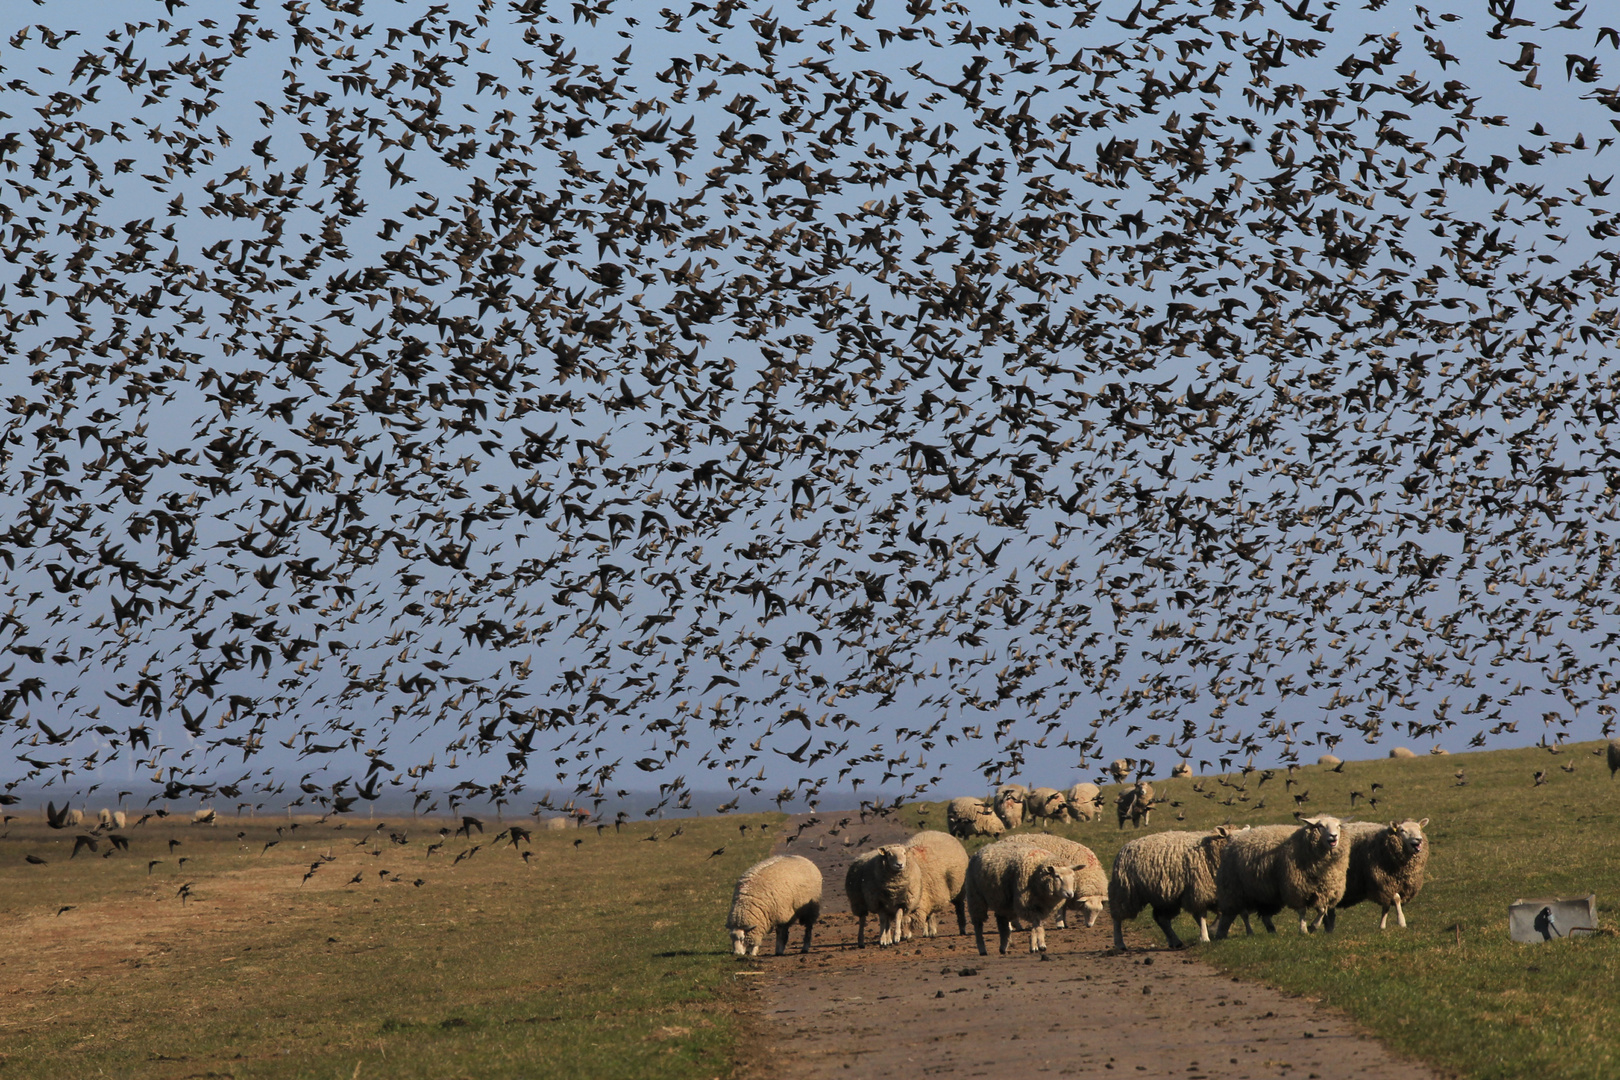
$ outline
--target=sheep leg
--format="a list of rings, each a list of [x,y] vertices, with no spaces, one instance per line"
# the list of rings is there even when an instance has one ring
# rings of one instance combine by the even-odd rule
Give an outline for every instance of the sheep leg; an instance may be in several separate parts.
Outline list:
[[[1123,937],[1123,919],[1120,914],[1114,913],[1113,917],[1114,937],[1114,949],[1118,952],[1122,952],[1126,951],[1126,947]]]
[[[784,923],[776,928],[775,955],[780,956],[785,954],[790,932],[791,923]]]
[[[1006,955],[1010,938],[1011,927],[1009,918],[997,912],[996,919],[999,942],[999,954]]]
[[[1221,912],[1218,918],[1214,937],[1217,941],[1227,939],[1232,922],[1236,919],[1235,913]],[[1248,931],[1252,934],[1252,930]]]
[[[1391,908],[1388,906],[1383,907],[1383,913],[1380,922],[1380,930],[1382,931],[1386,929]]]
[[[974,931],[977,948],[980,955],[987,955],[987,951],[984,933],[984,921],[982,919],[974,921]]]
[[[1272,917],[1268,914],[1261,912],[1259,916],[1268,933],[1275,934],[1276,930]],[[1252,927],[1249,932],[1252,934]]]
[[[865,948],[865,936],[867,919],[867,915],[861,915],[858,920],[858,927],[857,946],[860,950]]]
[[[887,947],[893,943],[893,915],[888,912],[879,912],[880,932],[879,947]]]
[[[1333,932],[1336,926],[1337,908],[1329,908],[1325,914],[1324,925],[1325,932]]]
[[[802,948],[801,952],[806,953],[810,952],[813,930],[815,923],[815,919],[809,919],[804,924],[804,936]]]
[[[1250,920],[1249,915],[1246,911],[1242,916],[1244,923],[1247,936],[1253,936],[1252,926]]]
[[[1197,917],[1197,922],[1199,929],[1199,939],[1201,943],[1209,943],[1211,940],[1207,913],[1200,913]]]
[[[966,936],[965,902],[963,896],[958,896],[958,898],[953,902],[956,914],[959,930],[959,935]]]
[[[1037,923],[1030,931],[1030,952],[1033,953],[1046,951],[1044,923]]]
[[[1155,911],[1153,916],[1156,923],[1165,934],[1169,947],[1173,949],[1184,949],[1184,943],[1177,935],[1172,924],[1173,914]]]
[[[1394,898],[1395,902],[1395,909],[1397,917],[1397,926],[1400,928],[1406,928],[1407,924],[1404,915],[1404,911],[1401,898],[1398,893]]]
[[[906,908],[901,908],[896,911],[894,929],[894,945],[912,939],[910,916]]]

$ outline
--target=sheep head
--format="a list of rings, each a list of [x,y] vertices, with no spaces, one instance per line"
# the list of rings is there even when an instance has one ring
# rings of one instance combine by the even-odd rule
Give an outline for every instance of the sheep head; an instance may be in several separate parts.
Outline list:
[[[1301,824],[1306,831],[1307,841],[1314,848],[1325,853],[1330,853],[1338,850],[1342,836],[1342,824],[1339,819],[1328,815],[1319,815],[1315,817],[1302,819]]]
[[[1425,818],[1418,821],[1390,822],[1389,827],[1394,838],[1398,840],[1402,858],[1408,861],[1417,857],[1422,853],[1426,843],[1426,838],[1423,830],[1430,819]]]

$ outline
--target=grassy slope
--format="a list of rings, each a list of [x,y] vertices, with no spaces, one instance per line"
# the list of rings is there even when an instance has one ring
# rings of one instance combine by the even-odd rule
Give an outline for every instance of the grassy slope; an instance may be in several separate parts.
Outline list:
[[[356,830],[307,825],[261,856],[274,825],[257,825],[194,829],[154,821],[128,832],[135,850],[108,860],[83,855],[68,862],[73,835],[15,823],[0,844],[0,974],[12,987],[0,1036],[4,1075],[24,1077],[142,1076],[327,1077],[675,1077],[726,1074],[735,1058],[742,1019],[735,1010],[735,968],[722,927],[734,879],[771,844],[761,827],[740,838],[737,825],[775,819],[757,816],[684,822],[684,835],[651,844],[646,824],[615,834],[534,833],[532,865],[486,839],[476,856],[451,864],[472,842],[453,839],[431,858],[423,853],[437,831],[417,824],[407,845],[355,846]],[[321,851],[337,855],[306,887],[298,880]],[[196,900],[182,908],[174,894],[187,881]],[[376,872],[386,867],[404,880],[385,884]],[[26,865],[27,851],[47,857],[47,866]],[[165,859],[149,878],[145,863]],[[168,838],[183,842],[170,858]]]
[[[1155,813],[1152,828],[1203,828],[1226,822],[1258,824],[1291,820],[1294,793],[1309,791],[1304,811],[1373,820],[1428,817],[1432,848],[1427,886],[1408,910],[1409,929],[1378,932],[1379,909],[1365,904],[1342,913],[1337,934],[1305,939],[1280,916],[1278,936],[1259,935],[1196,948],[1205,959],[1233,973],[1316,998],[1344,1010],[1398,1050],[1466,1076],[1481,1078],[1614,1078],[1620,1072],[1620,939],[1613,934],[1620,897],[1620,787],[1588,742],[1556,755],[1537,749],[1350,763],[1340,775],[1315,766],[1298,771],[1293,792],[1284,791],[1285,772],[1259,787],[1257,772],[1247,780],[1248,802],[1221,803],[1236,793],[1212,779],[1157,782],[1157,792],[1183,804],[1184,823],[1168,805]],[[1594,938],[1544,946],[1515,945],[1507,937],[1507,906],[1514,898],[1597,893],[1603,934]],[[1110,804],[1103,824],[1078,824],[1055,829],[1091,845],[1107,866],[1129,832],[1116,829]],[[943,824],[943,804],[907,809],[919,823]],[[1350,791],[1370,793],[1377,782],[1379,807],[1350,809]],[[1217,798],[1208,799],[1191,789],[1196,781]],[[1161,937],[1144,916],[1138,929]],[[1548,772],[1544,786],[1533,785],[1537,770]],[[1463,768],[1468,782],[1460,787],[1453,773]],[[1267,808],[1251,810],[1262,796]]]

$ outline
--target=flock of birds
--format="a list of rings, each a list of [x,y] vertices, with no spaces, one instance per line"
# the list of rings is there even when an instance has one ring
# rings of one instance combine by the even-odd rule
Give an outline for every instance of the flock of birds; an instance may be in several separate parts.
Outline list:
[[[1358,739],[1509,736],[1523,722],[1561,739],[1589,705],[1610,730],[1616,601],[1617,221],[1605,156],[1620,129],[1620,89],[1606,81],[1620,34],[1572,3],[1421,4],[1186,0],[684,2],[658,12],[619,0],[446,5],[170,3],[92,12],[82,27],[13,23],[4,37],[0,197],[0,506],[0,709],[24,783],[90,791],[127,768],[158,796],[348,810],[398,788],[426,811],[476,798],[598,808],[643,780],[680,806],[703,784],[812,800],[833,784],[917,795],[963,764],[1012,775],[1037,756],[1092,761],[1110,744],[1238,758]]]

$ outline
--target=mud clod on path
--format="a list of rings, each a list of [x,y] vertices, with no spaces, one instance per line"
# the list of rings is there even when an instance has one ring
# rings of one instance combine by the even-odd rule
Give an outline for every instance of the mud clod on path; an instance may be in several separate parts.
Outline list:
[[[1309,1001],[1231,978],[1188,956],[1160,949],[1110,955],[1111,926],[1105,917],[1093,928],[1048,929],[1048,953],[1029,954],[1027,934],[1014,934],[1008,955],[997,955],[994,930],[986,938],[991,955],[979,957],[971,934],[956,936],[953,918],[941,919],[942,936],[886,949],[854,949],[855,925],[843,896],[843,873],[851,856],[878,844],[903,840],[906,831],[882,821],[856,826],[853,837],[871,836],[866,844],[848,848],[826,832],[843,815],[834,815],[776,850],[811,857],[824,871],[824,913],[811,954],[764,958],[752,983],[770,1047],[761,1058],[771,1076],[801,1080],[857,1076],[915,1076],[946,1079],[1048,1072],[1060,1076],[1174,1076],[1191,1080],[1242,1080],[1285,1076],[1307,1080],[1439,1080],[1440,1073],[1397,1057],[1343,1018]]]

